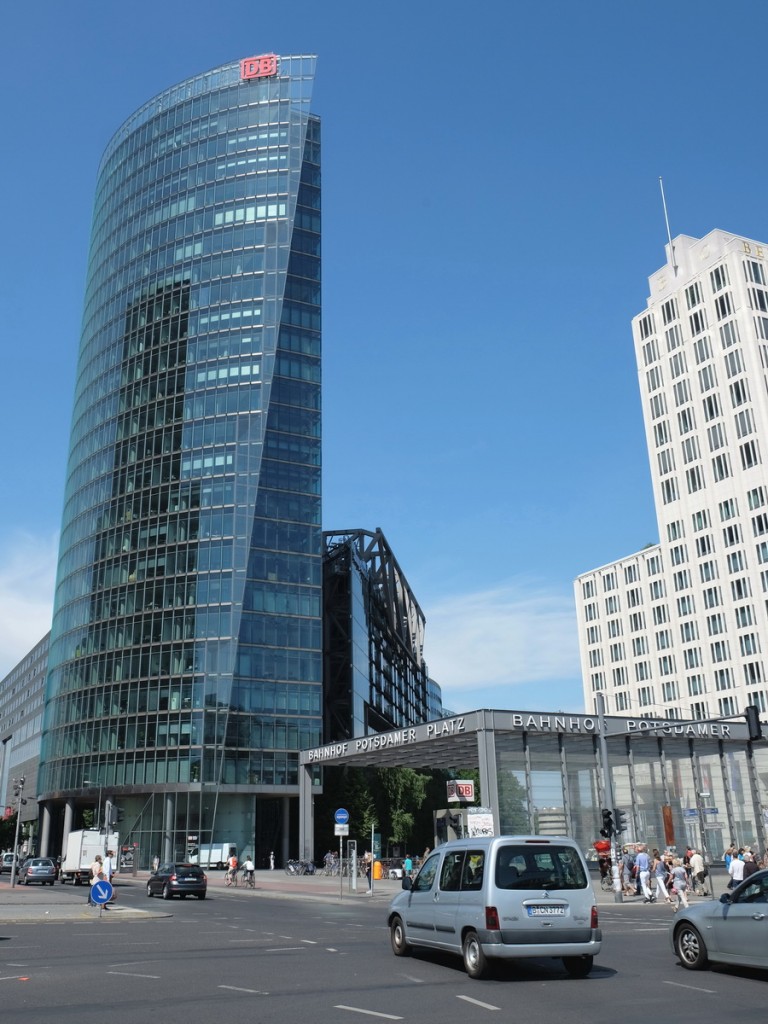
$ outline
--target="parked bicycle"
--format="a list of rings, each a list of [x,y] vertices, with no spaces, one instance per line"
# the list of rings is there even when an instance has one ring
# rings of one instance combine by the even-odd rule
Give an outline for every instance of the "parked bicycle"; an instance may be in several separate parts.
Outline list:
[[[285,868],[285,873],[289,875],[296,875],[315,874],[316,869],[314,863],[309,861],[289,859],[286,863]]]

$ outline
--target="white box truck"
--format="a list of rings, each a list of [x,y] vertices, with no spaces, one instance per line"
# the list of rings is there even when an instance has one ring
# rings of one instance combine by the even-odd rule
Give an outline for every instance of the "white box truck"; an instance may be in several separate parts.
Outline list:
[[[227,866],[229,858],[232,854],[238,855],[238,848],[235,842],[223,842],[207,844],[188,843],[188,862],[207,868],[213,867],[222,868]]]
[[[117,833],[104,833],[94,829],[73,831],[69,833],[61,865],[59,877],[62,884],[71,881],[76,885],[88,884],[90,877],[90,867],[98,853],[103,857],[108,850],[119,851],[119,837]]]

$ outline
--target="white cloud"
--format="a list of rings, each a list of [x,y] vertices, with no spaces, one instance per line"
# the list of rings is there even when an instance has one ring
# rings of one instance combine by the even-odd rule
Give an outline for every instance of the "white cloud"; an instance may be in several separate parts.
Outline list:
[[[50,630],[51,625],[58,545],[58,535],[36,537],[27,533],[17,532],[5,538],[0,546],[0,678],[4,677]]]
[[[519,578],[488,590],[455,595],[424,606],[426,617],[425,655],[432,677],[441,685],[445,707],[460,710],[482,707],[578,710],[583,703],[575,609],[572,594],[528,579]]]

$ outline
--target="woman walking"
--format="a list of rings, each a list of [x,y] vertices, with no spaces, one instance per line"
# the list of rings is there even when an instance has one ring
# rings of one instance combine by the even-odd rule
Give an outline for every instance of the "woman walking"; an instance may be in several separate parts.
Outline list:
[[[654,848],[651,871],[655,880],[657,897],[662,896],[667,904],[671,904],[672,901],[666,887],[666,883],[668,875],[668,867],[666,862],[657,849]]]
[[[676,898],[675,913],[679,910],[681,903],[686,910],[689,906],[687,898],[688,878],[682,858],[674,858],[671,874],[672,893]]]

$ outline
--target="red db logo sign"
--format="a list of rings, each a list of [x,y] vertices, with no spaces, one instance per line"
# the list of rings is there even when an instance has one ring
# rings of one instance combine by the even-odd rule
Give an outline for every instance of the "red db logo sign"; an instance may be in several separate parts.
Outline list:
[[[240,63],[241,67],[241,79],[245,80],[276,75],[278,68],[278,56],[274,54],[268,54],[250,58],[242,59]]]

